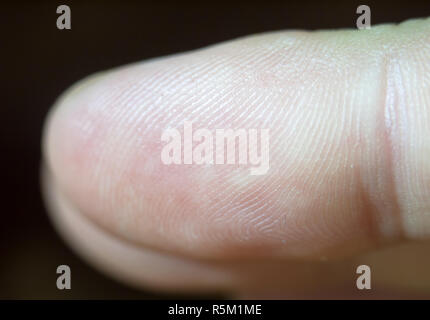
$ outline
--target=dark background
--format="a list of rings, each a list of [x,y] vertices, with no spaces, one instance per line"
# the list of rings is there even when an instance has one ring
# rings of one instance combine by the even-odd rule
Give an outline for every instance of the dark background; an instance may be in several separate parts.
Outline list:
[[[173,297],[157,293],[132,290],[101,275],[72,253],[54,231],[47,217],[39,186],[39,170],[41,155],[40,140],[44,117],[58,95],[71,84],[90,73],[143,59],[194,49],[214,43],[253,33],[282,29],[354,28],[357,19],[356,8],[361,4],[369,5],[372,13],[372,25],[387,22],[399,22],[408,18],[430,16],[430,1],[284,1],[255,3],[250,1],[220,2],[208,1],[184,2],[162,1],[153,2],[111,1],[61,1],[8,1],[0,3],[0,153],[1,176],[0,193],[1,197],[0,218],[0,299],[69,298],[146,298]],[[73,272],[73,290],[60,291],[56,287],[56,267],[61,264],[68,264]],[[56,7],[63,3],[71,7],[72,30],[57,30],[56,25]]]

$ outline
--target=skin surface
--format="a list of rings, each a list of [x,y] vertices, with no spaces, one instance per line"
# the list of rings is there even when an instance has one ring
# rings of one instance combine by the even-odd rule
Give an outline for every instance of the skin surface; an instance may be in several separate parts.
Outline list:
[[[247,297],[313,298],[430,297],[428,239],[430,230],[430,19],[420,19],[393,25],[374,26],[371,30],[307,31],[276,32],[251,36],[190,52],[133,64],[91,76],[75,85],[60,98],[47,119],[43,143],[45,162],[43,177],[45,193],[55,224],[75,249],[99,268],[134,286],[168,290],[227,291]],[[166,165],[161,162],[162,132],[168,128],[182,128],[185,121],[192,121],[195,128],[218,129],[265,128],[270,130],[270,168],[266,175],[251,176],[247,166],[229,165]],[[372,268],[372,291],[357,291],[355,268],[366,263]]]

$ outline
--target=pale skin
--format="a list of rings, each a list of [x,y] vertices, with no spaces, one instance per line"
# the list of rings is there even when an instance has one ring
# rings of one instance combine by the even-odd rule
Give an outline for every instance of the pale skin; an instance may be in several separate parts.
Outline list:
[[[84,79],[61,97],[48,117],[43,141],[44,155],[44,190],[53,220],[61,233],[77,252],[105,272],[136,287],[177,292],[229,292],[233,297],[314,298],[430,297],[430,184],[430,19],[419,19],[393,25],[373,26],[371,30],[307,31],[284,31],[246,37],[195,51],[133,64]],[[210,166],[164,165],[160,160],[162,131],[170,126],[180,128],[186,120],[204,128],[270,128],[270,170],[264,175],[251,177],[247,168],[224,165]],[[364,292],[356,289],[356,268],[363,263],[372,268],[372,290]]]

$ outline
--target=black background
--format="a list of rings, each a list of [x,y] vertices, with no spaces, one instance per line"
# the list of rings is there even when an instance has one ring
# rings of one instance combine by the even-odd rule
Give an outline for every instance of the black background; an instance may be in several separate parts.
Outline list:
[[[10,1],[0,3],[0,117],[1,176],[0,193],[1,197],[0,218],[0,298],[144,298],[173,297],[157,293],[132,290],[105,277],[90,267],[69,250],[54,231],[48,219],[40,193],[39,170],[41,155],[40,141],[44,118],[58,95],[71,84],[90,73],[143,59],[194,49],[218,42],[253,33],[282,29],[354,28],[357,16],[356,9],[360,4],[369,5],[372,11],[372,25],[387,22],[399,22],[408,18],[430,16],[430,1],[266,1],[259,3],[248,1],[215,2],[211,1],[181,2],[165,1],[148,2],[116,1],[61,1]],[[73,290],[59,291],[56,287],[56,266],[67,263],[73,271]],[[71,10],[72,30],[57,30],[56,25],[56,7],[62,4],[70,5]]]

